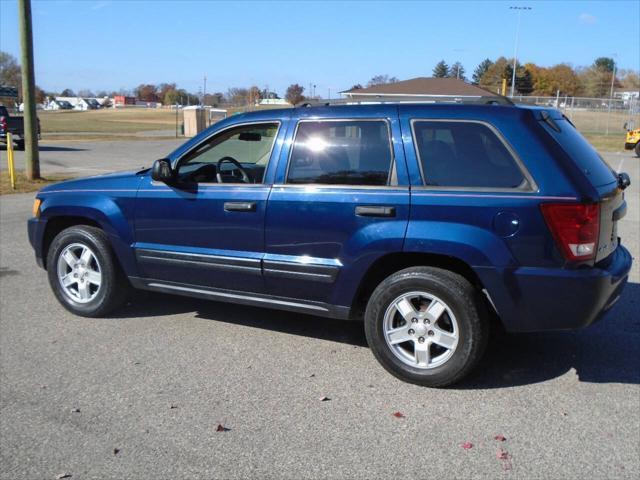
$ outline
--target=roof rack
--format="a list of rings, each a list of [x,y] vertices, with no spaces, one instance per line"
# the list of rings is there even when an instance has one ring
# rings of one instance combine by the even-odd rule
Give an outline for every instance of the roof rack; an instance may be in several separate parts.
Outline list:
[[[494,96],[464,97],[455,96],[437,97],[397,96],[392,98],[379,96],[380,97],[359,100],[359,99],[348,98],[327,100],[325,99],[305,100],[296,104],[295,108],[301,108],[319,106],[350,105],[377,104],[387,104],[410,103],[429,104],[446,103],[480,105],[501,105],[512,106],[516,105],[508,98],[500,95]]]

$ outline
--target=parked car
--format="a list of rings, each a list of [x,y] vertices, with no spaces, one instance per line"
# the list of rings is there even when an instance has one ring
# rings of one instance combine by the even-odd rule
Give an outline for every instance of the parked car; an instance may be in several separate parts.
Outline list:
[[[12,135],[13,142],[18,150],[24,150],[25,145],[24,134],[24,118],[20,116],[12,116],[6,107],[0,105],[0,141],[6,144],[7,142],[7,132]],[[38,120],[37,128],[38,136],[40,133],[40,125]]]
[[[498,317],[508,332],[574,329],[592,324],[616,303],[626,282],[632,261],[617,235],[617,224],[627,211],[623,191],[630,182],[626,174],[616,175],[563,115],[555,109],[507,105],[379,104],[296,108],[253,112],[225,118],[146,170],[67,181],[43,188],[37,195],[27,231],[39,265],[46,268],[53,293],[64,307],[80,316],[104,316],[123,304],[131,288],[272,308],[347,320],[363,319],[367,340],[377,359],[390,372],[403,380],[427,386],[445,386],[461,380],[478,362],[486,347],[491,316]]]

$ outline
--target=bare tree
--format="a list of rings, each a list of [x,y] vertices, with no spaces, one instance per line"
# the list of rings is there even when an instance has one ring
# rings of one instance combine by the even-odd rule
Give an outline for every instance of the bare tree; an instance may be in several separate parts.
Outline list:
[[[298,84],[291,84],[287,89],[285,95],[286,100],[293,105],[299,103],[305,99],[305,97],[303,94],[305,88]]]

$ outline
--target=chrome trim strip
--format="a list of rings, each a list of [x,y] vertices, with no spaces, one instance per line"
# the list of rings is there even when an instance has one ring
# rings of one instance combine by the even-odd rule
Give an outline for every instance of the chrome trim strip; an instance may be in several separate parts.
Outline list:
[[[498,129],[487,121],[481,120],[445,119],[441,118],[437,119],[431,118],[411,118],[410,121],[413,149],[414,147],[423,184],[420,187],[424,189],[429,189],[455,191],[476,191],[497,192],[504,191],[509,192],[520,191],[530,193],[535,193],[540,189],[514,148],[508,143],[506,139]],[[491,130],[505,147],[512,157],[527,183],[526,188],[521,186],[510,188],[506,188],[498,187],[494,188],[488,187],[458,187],[454,186],[448,187],[426,185],[425,175],[416,140],[415,122],[468,123],[475,123],[483,125]]]
[[[315,281],[323,283],[333,283],[338,275],[339,267],[331,265],[323,265],[315,263],[311,264],[294,262],[288,262],[268,260],[263,260],[263,270],[265,277],[274,277],[295,279]]]
[[[293,189],[316,189],[320,190],[327,189],[352,190],[384,190],[384,194],[392,193],[396,191],[399,193],[407,194],[409,190],[409,186],[404,186],[382,185],[378,186],[372,185],[355,185],[333,184],[274,184],[272,188]]]
[[[222,270],[240,271],[251,274],[257,275],[261,275],[261,260],[259,259],[236,257],[230,257],[191,253],[144,249],[136,249],[136,258],[140,261],[144,262],[180,264]]]
[[[516,199],[539,200],[550,200],[573,201],[578,201],[577,197],[549,196],[541,196],[524,193],[517,195],[484,194],[480,193],[474,194],[460,194],[455,192],[443,193],[429,193],[412,190],[412,196],[421,197],[460,197],[479,198]]]
[[[162,288],[179,291],[194,293],[216,297],[227,298],[248,301],[253,303],[279,305],[316,311],[328,312],[329,309],[319,306],[287,301],[257,297],[253,296],[234,294],[230,293],[180,286],[154,282],[146,284],[148,287],[157,288]]]

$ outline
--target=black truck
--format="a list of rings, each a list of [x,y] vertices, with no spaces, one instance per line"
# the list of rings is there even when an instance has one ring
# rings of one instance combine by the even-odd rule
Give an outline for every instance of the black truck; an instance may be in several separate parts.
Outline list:
[[[7,143],[7,133],[11,134],[14,143],[17,150],[24,150],[25,143],[24,136],[24,118],[21,116],[11,116],[7,108],[0,105],[0,142]],[[38,120],[37,130],[40,135],[40,125]]]

